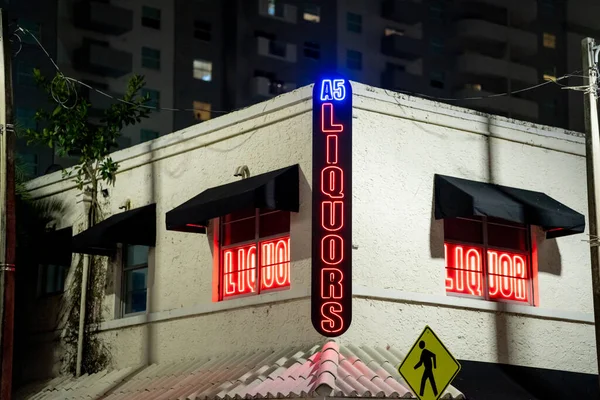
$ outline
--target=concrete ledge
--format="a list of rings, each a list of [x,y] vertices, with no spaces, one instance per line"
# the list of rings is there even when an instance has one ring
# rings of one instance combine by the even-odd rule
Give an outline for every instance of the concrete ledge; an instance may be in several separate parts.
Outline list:
[[[592,313],[588,313],[547,309],[536,307],[507,303],[502,303],[466,298],[407,292],[391,289],[370,288],[358,285],[353,285],[353,297],[373,299],[384,301],[421,304],[441,307],[467,309],[476,311],[493,312],[500,312],[537,318],[541,319],[556,320],[594,325],[594,317]]]

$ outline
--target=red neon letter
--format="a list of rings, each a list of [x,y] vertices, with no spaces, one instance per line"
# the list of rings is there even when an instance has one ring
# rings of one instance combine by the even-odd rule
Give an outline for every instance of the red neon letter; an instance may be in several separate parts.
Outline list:
[[[275,270],[275,280],[278,287],[283,286],[289,283],[289,261],[289,257],[288,242],[285,240],[278,240],[275,246],[275,264],[276,262]]]
[[[343,310],[341,304],[337,302],[327,302],[322,305],[321,310],[321,314],[323,318],[321,322],[321,327],[325,332],[333,333],[341,331],[343,327],[344,322],[341,316]]]
[[[336,166],[328,166],[322,170],[321,177],[321,190],[323,194],[325,194],[331,198],[338,199],[344,197],[343,192],[343,170]]]
[[[332,231],[337,231],[343,227],[343,201],[324,201],[322,204],[322,226],[325,230]]]
[[[321,295],[323,299],[341,299],[343,296],[343,288],[342,284],[343,278],[343,273],[339,269],[335,268],[322,268],[321,291]]]
[[[225,274],[224,279],[225,293],[228,295],[234,294],[236,290],[235,284],[232,280],[232,271],[233,267],[232,262],[233,262],[232,258],[233,256],[232,251],[226,251],[224,254],[224,270]]]
[[[331,234],[326,236],[322,239],[321,246],[321,260],[325,263],[331,265],[336,265],[340,263],[343,259],[343,240],[341,236]]]
[[[343,132],[344,128],[342,124],[335,124],[334,121],[333,103],[324,103],[322,106],[321,122],[322,122],[322,133],[333,132]]]
[[[338,155],[338,137],[335,135],[328,135],[326,139],[327,160],[327,164],[337,164],[338,160],[337,161]]]

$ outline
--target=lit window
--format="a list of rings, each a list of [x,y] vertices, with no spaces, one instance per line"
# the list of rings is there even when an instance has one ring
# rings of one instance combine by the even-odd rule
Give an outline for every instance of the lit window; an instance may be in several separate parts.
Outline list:
[[[142,66],[146,68],[158,70],[160,69],[160,50],[158,50],[146,47],[142,47]]]
[[[314,23],[320,23],[320,7],[313,5],[306,5],[304,9],[303,18],[306,21]]]
[[[347,66],[349,69],[360,70],[362,69],[362,53],[357,51],[351,50],[347,50]]]
[[[404,32],[405,31],[392,28],[385,28],[384,31],[384,35],[387,36],[397,35],[400,36],[404,36]]]
[[[269,291],[290,288],[290,212],[259,209],[251,209],[230,214],[220,219],[220,300],[236,296],[258,294]]]
[[[205,81],[212,81],[212,63],[213,62],[199,59],[193,60],[193,78],[198,79]]]
[[[457,219],[444,219],[444,242],[446,265],[446,292],[456,294],[483,298],[489,300],[505,300],[532,304],[531,256],[529,231],[527,226],[490,218]]]
[[[33,72],[34,66],[31,64],[24,62],[17,62],[17,84],[28,86],[35,86],[35,80]]]
[[[153,140],[159,137],[159,132],[153,130],[143,129],[140,132],[140,143],[141,143]]]
[[[160,111],[160,92],[156,90],[148,89],[142,89],[142,96],[148,96],[149,100],[146,104],[147,106],[155,108],[155,111]]]
[[[19,127],[26,129],[30,129],[34,130],[38,127],[35,118],[36,111],[32,109],[18,107],[16,110],[16,121]]]
[[[283,17],[284,15],[283,5],[281,1],[273,0],[268,0],[268,6],[267,10],[268,14],[272,16]]]
[[[552,68],[554,69],[550,69],[544,70],[543,75],[543,80],[546,81],[556,81],[556,68]]]
[[[211,40],[211,24],[207,22],[197,20],[195,21],[194,22],[194,36],[195,38],[203,41],[207,41],[207,42]]]
[[[304,56],[308,58],[314,59],[316,60],[320,58],[320,46],[318,43],[312,42],[305,42],[304,45]]]
[[[19,153],[17,156],[19,169],[21,168],[27,178],[32,178],[38,176],[38,158],[36,154],[26,153]]]
[[[41,42],[41,24],[33,22],[29,20],[23,19],[18,19],[18,25],[29,32],[19,34],[22,43],[29,44],[37,44],[36,40],[30,35],[33,34],[37,39],[37,40]]]
[[[67,272],[69,267],[62,265],[54,265],[50,264],[48,265],[40,265],[38,275],[38,291],[40,295],[51,295],[63,293]]]
[[[143,26],[155,29],[161,29],[161,10],[153,7],[143,6],[142,11],[142,26]]]
[[[196,120],[205,121],[210,119],[211,117],[211,104],[206,102],[194,101],[193,103],[194,117]]]
[[[122,281],[123,293],[122,297],[123,315],[137,313],[146,311],[147,297],[148,259],[148,253],[149,249],[147,246],[131,245],[126,245],[123,250],[123,270]]]
[[[477,91],[481,91],[482,89],[482,88],[481,84],[465,84],[465,89],[467,89]]]
[[[555,49],[556,47],[556,36],[552,34],[547,33],[543,33],[543,46],[547,48],[550,48]]]
[[[351,32],[357,33],[361,33],[362,31],[362,16],[354,13],[348,12],[347,15],[347,30]]]

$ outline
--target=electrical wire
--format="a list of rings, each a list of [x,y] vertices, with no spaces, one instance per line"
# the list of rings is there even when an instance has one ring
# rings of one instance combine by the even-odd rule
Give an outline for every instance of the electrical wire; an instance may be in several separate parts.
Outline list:
[[[64,79],[69,90],[73,90],[77,94],[74,84],[78,84],[96,92],[101,95],[116,101],[135,106],[156,110],[160,110],[178,112],[192,112],[205,111],[205,112],[226,114],[238,110],[232,110],[228,111],[220,110],[196,108],[179,108],[157,107],[136,104],[113,96],[76,79],[68,76],[65,76],[48,52],[35,36],[35,35],[25,28],[19,26],[15,32],[21,31],[32,36],[40,48],[51,62],[57,71],[57,76],[53,79]],[[454,98],[433,96],[422,93],[400,90],[392,90],[392,92],[400,93],[441,101],[460,101],[483,100],[491,98],[503,97],[528,91],[550,84],[555,84],[562,87],[560,89],[570,89],[575,90],[575,87],[568,87],[557,82],[572,77],[586,77],[578,74],[584,71],[578,70],[555,79],[551,79],[541,83],[525,88],[513,91],[490,95],[459,98]],[[60,104],[66,107],[64,99],[57,99],[52,92],[54,99]]]

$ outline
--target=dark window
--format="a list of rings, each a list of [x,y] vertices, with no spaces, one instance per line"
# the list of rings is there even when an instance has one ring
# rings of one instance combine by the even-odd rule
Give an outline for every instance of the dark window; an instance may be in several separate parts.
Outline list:
[[[438,21],[442,21],[444,17],[444,11],[443,6],[439,3],[435,2],[437,3],[434,3],[430,4],[429,9],[429,13],[432,20]]]
[[[37,122],[35,118],[36,111],[33,109],[17,107],[16,112],[15,118],[18,125],[22,128],[35,130],[37,127]]]
[[[148,261],[148,254],[149,248],[146,246],[132,245],[124,246],[123,283],[123,313],[124,315],[142,312],[146,311],[147,295]]]
[[[142,11],[142,26],[143,26],[159,30],[161,27],[161,9],[145,6],[143,6]]]
[[[442,54],[444,49],[444,44],[442,39],[436,38],[432,38],[430,42],[430,47],[432,55],[433,54]]]
[[[160,69],[160,50],[150,48],[146,47],[142,47],[142,66],[146,68],[158,70]]]
[[[149,101],[146,104],[147,106],[155,108],[154,112],[155,111],[160,111],[160,92],[156,90],[148,89],[142,89],[142,95],[145,96],[147,95],[149,97]]]
[[[34,66],[26,62],[17,62],[16,68],[17,80],[17,84],[27,86],[35,86],[35,80],[33,72]]]
[[[357,33],[361,33],[362,31],[362,16],[359,14],[348,12],[347,15],[347,30],[351,32]]]
[[[211,24],[207,22],[203,21],[196,20],[195,22],[194,20],[194,37],[197,39],[205,41],[211,41]]]
[[[351,50],[347,50],[347,66],[349,69],[360,70],[362,69],[362,53],[357,51]]]
[[[430,85],[435,88],[443,89],[444,87],[444,74],[441,72],[432,72],[431,75]]]
[[[31,36],[33,35],[37,40],[41,42],[42,38],[41,37],[42,32],[41,28],[41,24],[28,20],[19,18],[18,21],[18,26],[27,31],[24,33],[20,33],[19,36],[22,42],[22,43],[35,45],[38,42]]]
[[[318,43],[314,42],[305,42],[304,45],[304,53],[305,57],[317,60],[318,59],[320,58],[320,46]]]
[[[489,300],[502,300],[533,304],[531,270],[530,238],[528,226],[492,218],[474,218],[465,219],[461,218],[444,220],[444,233],[446,264],[446,291],[455,295],[478,297]]]
[[[40,265],[39,276],[39,295],[50,295],[59,294],[64,292],[64,286],[67,273],[69,267],[62,265]]]
[[[145,129],[140,130],[140,143],[141,143],[153,140],[157,138],[158,138],[159,134],[157,131]]]
[[[19,167],[21,167],[27,178],[32,178],[38,176],[38,157],[36,154],[28,153],[20,153],[16,156],[19,162]]]
[[[283,42],[272,40],[269,43],[269,53],[276,56],[281,57],[286,57],[286,44]]]
[[[290,212],[261,209],[249,209],[230,214],[220,219],[220,267],[219,296],[221,300],[237,296],[259,294],[266,291],[282,289],[290,286]]]

